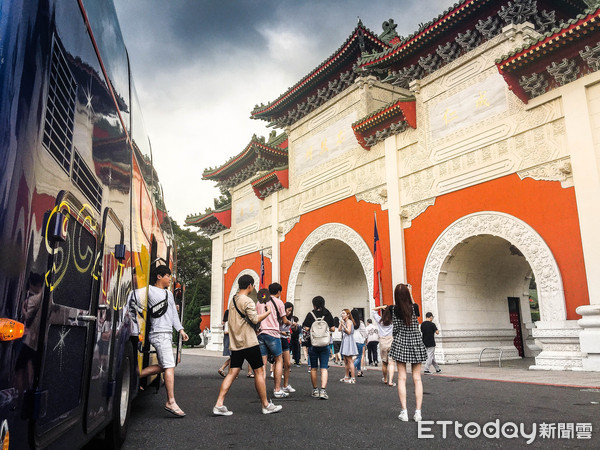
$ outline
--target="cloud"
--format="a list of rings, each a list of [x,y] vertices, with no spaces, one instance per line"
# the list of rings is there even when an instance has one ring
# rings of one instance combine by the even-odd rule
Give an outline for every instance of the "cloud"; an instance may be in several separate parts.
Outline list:
[[[418,22],[426,22],[436,17],[454,2],[447,0],[433,0],[426,2],[402,0],[382,0],[368,3],[361,0],[308,1],[304,0],[181,0],[159,1],[145,0],[117,0],[115,4],[127,48],[147,131],[152,143],[153,157],[164,191],[168,210],[178,223],[182,224],[187,214],[205,211],[219,194],[213,182],[201,180],[202,172],[209,167],[219,166],[244,149],[253,134],[266,136],[271,131],[265,122],[249,119],[254,105],[275,100],[337,50],[357,25],[357,16],[375,33],[381,33],[381,23],[391,17],[396,21],[398,34],[407,35],[418,29]]]

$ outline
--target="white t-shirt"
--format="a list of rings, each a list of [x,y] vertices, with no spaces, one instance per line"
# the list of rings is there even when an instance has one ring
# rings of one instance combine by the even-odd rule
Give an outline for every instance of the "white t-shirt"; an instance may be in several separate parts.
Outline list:
[[[372,323],[368,325],[367,325],[366,329],[367,333],[367,342],[372,342],[379,341],[379,334],[377,326]]]

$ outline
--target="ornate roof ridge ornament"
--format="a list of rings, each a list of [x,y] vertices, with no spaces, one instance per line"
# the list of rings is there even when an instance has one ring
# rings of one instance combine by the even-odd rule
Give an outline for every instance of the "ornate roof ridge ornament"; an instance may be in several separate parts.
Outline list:
[[[595,10],[588,9],[586,14],[570,19],[551,31],[543,34],[526,44],[495,60],[498,70],[507,82],[508,86],[524,103],[550,90],[567,84],[589,73],[600,69],[600,41],[598,35],[600,28],[600,0],[599,5]]]
[[[355,62],[352,58],[358,59],[361,54],[375,48],[382,49],[389,46],[374,33],[362,24],[359,17],[357,25],[345,42],[335,52],[301,80],[272,102],[265,104],[256,105],[251,114],[252,118],[270,121],[272,126],[285,127],[298,120],[332,97],[329,92],[322,92],[336,90],[338,80],[337,73],[342,72],[348,77],[354,77],[352,67]],[[349,83],[343,83],[343,90],[351,85],[353,80]]]

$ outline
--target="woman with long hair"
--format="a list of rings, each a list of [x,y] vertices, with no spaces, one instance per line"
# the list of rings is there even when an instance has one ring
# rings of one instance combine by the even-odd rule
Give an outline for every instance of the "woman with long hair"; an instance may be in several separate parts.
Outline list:
[[[416,409],[413,417],[416,422],[422,421],[421,409],[422,405],[423,389],[421,377],[421,363],[427,359],[427,353],[420,332],[417,318],[419,314],[417,305],[413,303],[410,284],[398,284],[394,290],[393,327],[393,340],[389,355],[392,360],[396,361],[398,372],[398,394],[402,409],[398,418],[403,421],[408,421],[408,416],[406,398],[406,381],[407,375],[406,364],[410,362],[411,366],[416,400]]]
[[[351,313],[353,320],[356,325],[355,330],[353,335],[355,342],[357,346],[358,355],[354,361],[355,372],[357,377],[363,377],[362,365],[362,361],[364,356],[364,352],[366,339],[366,327],[364,323],[361,319],[358,309],[353,309]]]
[[[356,325],[349,309],[343,309],[341,315],[339,329],[342,333],[342,338],[340,352],[343,358],[345,365],[345,377],[339,380],[342,382],[353,384],[355,384],[355,368],[353,362],[353,357],[359,354],[358,352],[356,344],[354,340],[354,329]]]
[[[372,317],[378,327],[379,337],[379,342],[382,366],[382,383],[393,387],[397,384],[393,381],[394,377],[394,363],[389,360],[389,353],[393,340],[393,312],[392,314],[393,305],[382,305],[373,309],[372,313]],[[377,311],[382,310],[381,316],[380,317]]]

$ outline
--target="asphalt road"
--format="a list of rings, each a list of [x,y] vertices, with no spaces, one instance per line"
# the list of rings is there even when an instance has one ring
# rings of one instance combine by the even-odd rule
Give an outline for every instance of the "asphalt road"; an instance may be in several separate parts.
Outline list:
[[[383,386],[380,371],[370,370],[352,386],[338,381],[343,375],[343,369],[337,366],[330,368],[329,400],[312,399],[310,381],[306,366],[292,368],[291,384],[298,391],[287,399],[275,399],[274,403],[283,405],[283,411],[273,415],[262,415],[252,379],[245,378],[245,369],[234,383],[224,404],[235,413],[228,417],[213,417],[212,411],[222,379],[216,372],[223,358],[184,355],[184,360],[176,369],[176,400],[188,415],[182,419],[171,417],[163,408],[166,396],[164,390],[140,393],[134,403],[125,449],[262,448],[401,448],[438,448],[442,445],[449,448],[514,448],[551,446],[555,448],[600,448],[600,390],[465,379],[435,376],[424,376],[423,420],[435,422],[421,427],[412,421],[402,423],[397,419],[400,409],[396,388]],[[410,418],[414,412],[414,395],[409,374],[408,393]],[[592,424],[591,439],[581,439],[589,429],[577,424]],[[554,439],[543,437],[543,430],[554,428]],[[457,422],[463,425],[473,422],[466,430],[473,438],[467,437],[463,426],[456,432]],[[509,422],[523,427],[526,437],[518,430],[514,430]],[[268,392],[272,392],[272,379],[267,379]],[[434,436],[424,439],[418,434]],[[438,421],[450,421],[446,426]]]

